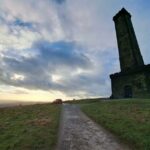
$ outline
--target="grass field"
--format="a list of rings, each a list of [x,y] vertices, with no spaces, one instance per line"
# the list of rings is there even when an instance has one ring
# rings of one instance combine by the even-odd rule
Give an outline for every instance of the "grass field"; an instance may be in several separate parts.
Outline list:
[[[89,103],[87,104],[92,103],[99,102],[103,100],[108,100],[108,98],[91,98],[93,99],[90,98],[88,99],[84,99],[70,100],[71,101],[67,100],[69,101],[65,101],[62,103],[75,104],[86,104]]]
[[[59,117],[61,108],[59,107],[62,107],[58,105],[44,104],[36,104],[38,105],[23,106],[8,108],[1,108],[0,111],[0,150],[50,150],[54,149],[57,139],[57,134],[59,122]]]
[[[110,131],[115,134],[121,139],[133,147],[133,149],[140,150],[150,150],[150,100],[116,100],[112,101],[104,101],[88,104],[81,105],[81,109],[91,118],[99,124],[103,126]]]

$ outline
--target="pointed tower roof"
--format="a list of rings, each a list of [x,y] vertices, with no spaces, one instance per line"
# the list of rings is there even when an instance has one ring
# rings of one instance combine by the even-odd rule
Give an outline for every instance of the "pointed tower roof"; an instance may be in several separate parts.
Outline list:
[[[127,15],[127,16],[131,17],[131,14],[124,8],[122,8],[113,18],[114,22],[119,16],[123,15]]]

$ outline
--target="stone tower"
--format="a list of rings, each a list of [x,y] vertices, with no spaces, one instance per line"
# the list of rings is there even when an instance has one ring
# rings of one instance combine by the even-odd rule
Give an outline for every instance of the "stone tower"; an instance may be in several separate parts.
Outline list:
[[[131,16],[129,12],[127,12],[124,8],[115,15],[113,19],[115,23],[116,32],[118,44],[119,52],[120,63],[121,71],[125,71],[129,69],[132,69],[136,67],[143,66],[144,64],[143,59],[141,55],[139,47],[134,30],[131,20]]]
[[[144,63],[140,50],[136,37],[132,23],[131,19],[131,15],[127,10],[123,8],[116,14],[113,18],[115,24],[117,40],[118,45],[119,55],[120,64],[121,72],[111,75],[110,75],[112,86],[112,97],[115,98],[121,98],[142,97],[150,97],[150,65],[144,65]]]

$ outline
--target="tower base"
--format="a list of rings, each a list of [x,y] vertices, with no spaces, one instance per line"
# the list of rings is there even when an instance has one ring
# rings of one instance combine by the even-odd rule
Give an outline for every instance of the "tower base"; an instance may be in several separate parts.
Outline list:
[[[134,69],[123,72],[121,72],[110,75],[112,88],[112,94],[111,98],[150,98],[150,65],[145,65],[139,68]]]

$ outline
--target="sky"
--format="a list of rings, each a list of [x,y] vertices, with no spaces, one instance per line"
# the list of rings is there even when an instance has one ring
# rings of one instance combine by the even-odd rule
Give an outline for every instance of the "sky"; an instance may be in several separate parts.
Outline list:
[[[150,11],[150,0],[90,0],[12,0],[0,0],[0,100],[39,101],[51,101],[58,98],[65,99],[72,99],[92,97],[107,97],[111,95],[111,84],[109,76],[110,74],[121,71],[120,70],[118,51],[114,24],[112,17],[124,6],[132,15],[132,20],[142,54],[145,64],[150,64],[150,41],[150,21],[149,17]]]

